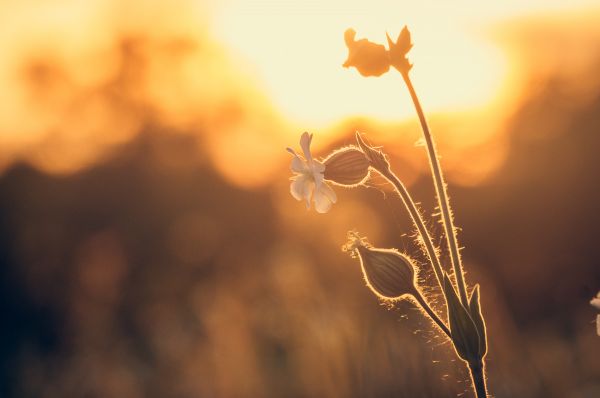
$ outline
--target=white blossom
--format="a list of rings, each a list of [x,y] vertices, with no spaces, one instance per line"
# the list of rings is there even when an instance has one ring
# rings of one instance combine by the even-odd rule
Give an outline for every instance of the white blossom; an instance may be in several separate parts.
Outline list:
[[[314,202],[315,210],[320,213],[326,213],[337,200],[337,196],[330,186],[324,180],[325,165],[319,161],[315,160],[310,153],[310,146],[313,135],[304,132],[300,139],[300,145],[305,158],[298,155],[292,148],[286,148],[293,156],[291,164],[291,171],[295,174],[291,179],[290,191],[295,200],[305,200],[307,208],[310,208],[311,202]]]

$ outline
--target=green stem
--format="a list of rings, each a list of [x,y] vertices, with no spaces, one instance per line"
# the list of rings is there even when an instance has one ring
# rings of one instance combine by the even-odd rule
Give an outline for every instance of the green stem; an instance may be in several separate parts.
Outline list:
[[[467,306],[468,304],[465,282],[458,246],[457,239],[445,184],[434,142],[418,98],[407,71],[401,73],[411,97],[420,121],[426,143],[430,165],[432,172],[437,196],[449,249],[451,256],[451,260],[462,304]]]
[[[421,237],[438,282],[443,291],[443,275],[441,265],[430,235],[420,214],[415,203],[412,199],[407,189],[397,176],[388,168],[384,169],[376,168],[377,171],[389,182],[393,185],[397,193],[401,198],[410,215],[411,218]]]
[[[476,394],[477,398],[487,398],[486,383],[484,372],[484,366],[482,361],[475,363],[469,363],[469,367],[472,381]]]
[[[448,328],[432,309],[429,305],[424,299],[420,292],[415,289],[415,292],[413,292],[413,296],[422,308],[446,335],[451,341],[452,339],[451,334]]]

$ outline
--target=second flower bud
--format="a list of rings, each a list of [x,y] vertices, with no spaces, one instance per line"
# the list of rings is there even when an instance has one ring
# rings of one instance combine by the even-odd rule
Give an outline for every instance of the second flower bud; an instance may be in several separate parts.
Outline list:
[[[349,241],[343,248],[343,250],[350,252],[352,256],[360,259],[361,268],[368,287],[380,298],[388,300],[395,300],[400,298],[405,295],[418,296],[419,294],[415,285],[415,274],[414,267],[410,258],[393,249],[385,249],[373,248],[365,239],[360,237],[356,232],[352,231],[348,233]]]
[[[362,151],[355,146],[349,146],[335,151],[322,161],[325,166],[324,175],[325,179],[341,186],[350,187],[356,186],[361,184],[369,177],[369,168],[370,162]]]

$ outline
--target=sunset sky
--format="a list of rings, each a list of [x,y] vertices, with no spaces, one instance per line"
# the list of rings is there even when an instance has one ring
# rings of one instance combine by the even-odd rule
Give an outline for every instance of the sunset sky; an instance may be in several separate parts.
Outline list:
[[[149,119],[169,129],[197,134],[218,170],[235,183],[247,187],[266,184],[288,159],[282,148],[294,144],[302,131],[308,130],[320,136],[314,143],[317,150],[348,134],[346,121],[358,119],[380,124],[381,128],[366,128],[368,133],[387,141],[398,134],[383,131],[414,118],[412,106],[398,75],[392,71],[379,78],[364,78],[355,71],[341,67],[347,55],[342,33],[349,27],[356,29],[358,37],[385,44],[385,32],[395,37],[405,24],[411,29],[414,45],[408,57],[414,64],[411,76],[443,147],[448,146],[448,173],[464,183],[478,183],[501,163],[503,155],[502,127],[525,94],[530,95],[531,59],[544,60],[535,73],[537,77],[560,68],[577,74],[591,62],[588,49],[599,34],[595,17],[600,11],[595,1],[509,1],[493,4],[471,1],[447,3],[432,1],[224,1],[131,2],[58,0],[44,3],[29,1],[3,2],[0,8],[0,83],[4,89],[0,95],[0,167],[5,168],[20,158],[51,172],[67,173],[79,170],[133,137]],[[480,166],[452,161],[452,155],[488,144]],[[555,51],[558,44],[571,62],[563,67],[556,64],[563,58]],[[539,37],[545,29],[556,29],[558,37],[547,40]],[[400,141],[414,143],[418,136],[404,134]]]
[[[289,118],[309,124],[323,125],[357,114],[393,120],[412,116],[412,108],[395,75],[391,73],[381,78],[364,79],[354,71],[339,69],[346,55],[346,48],[340,45],[341,35],[348,27],[356,28],[358,38],[366,37],[375,42],[385,43],[385,31],[394,38],[405,24],[409,27],[416,45],[409,55],[414,64],[413,77],[428,109],[433,112],[484,108],[496,101],[510,89],[515,90],[510,79],[511,63],[510,55],[497,39],[498,30],[510,21],[535,16],[558,16],[566,12],[581,11],[598,2],[586,0],[566,1],[505,1],[491,4],[478,1],[391,1],[385,0],[363,1],[257,1],[231,0],[216,6],[213,33],[240,57],[246,71],[253,74],[280,110]]]

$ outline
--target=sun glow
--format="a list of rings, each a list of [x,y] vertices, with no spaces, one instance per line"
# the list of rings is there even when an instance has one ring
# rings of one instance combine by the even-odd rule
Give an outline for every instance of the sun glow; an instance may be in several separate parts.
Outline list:
[[[258,76],[270,96],[287,117],[298,122],[322,126],[344,117],[362,115],[387,120],[396,120],[412,116],[412,107],[396,73],[389,73],[379,78],[364,78],[354,71],[341,68],[347,54],[342,34],[349,26],[356,29],[358,38],[368,38],[373,42],[385,43],[386,30],[394,38],[405,24],[409,26],[416,44],[408,56],[415,66],[411,77],[429,112],[466,110],[489,105],[505,90],[507,75],[507,62],[500,48],[490,39],[488,28],[495,22],[541,8],[548,9],[560,7],[559,2],[547,1],[520,2],[516,1],[503,2],[502,7],[465,0],[448,4],[432,1],[413,2],[384,0],[273,1],[230,0],[217,11],[215,29],[218,39],[227,43],[247,69]]]
[[[415,46],[408,55],[415,67],[410,74],[443,154],[450,181],[457,176],[465,183],[478,183],[502,164],[507,146],[502,134],[505,122],[532,89],[525,79],[561,69],[574,75],[572,87],[585,91],[587,82],[577,76],[589,66],[597,36],[588,34],[598,18],[589,12],[594,1],[512,0],[496,3],[455,0],[451,5],[432,0],[410,2],[403,0],[176,0],[169,2],[154,0],[87,0],[58,0],[41,4],[32,0],[0,3],[0,111],[0,174],[17,161],[25,161],[47,172],[72,173],[94,164],[145,131],[163,130],[197,135],[198,145],[220,174],[237,185],[252,187],[267,184],[279,175],[290,157],[281,149],[296,142],[301,131],[316,132],[315,153],[323,153],[333,142],[346,139],[358,128],[392,151],[417,173],[428,165],[420,161],[421,151],[408,151],[417,140],[419,131],[412,104],[399,75],[394,70],[379,78],[364,78],[355,70],[341,67],[347,56],[343,31],[352,26],[358,37],[385,44],[386,32],[395,37],[405,24],[410,28]],[[533,17],[540,18],[540,27],[525,32],[518,26],[529,26]],[[577,6],[586,18],[566,18]],[[561,25],[549,39],[548,28],[561,21]],[[563,48],[559,55],[555,49],[559,41]]]

